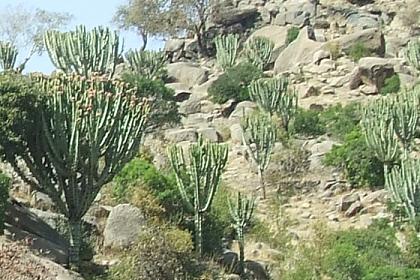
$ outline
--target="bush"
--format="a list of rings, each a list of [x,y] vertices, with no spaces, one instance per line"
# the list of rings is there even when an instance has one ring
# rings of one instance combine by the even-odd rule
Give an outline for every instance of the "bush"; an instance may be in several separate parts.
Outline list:
[[[363,278],[362,280],[415,280],[420,279],[420,270],[418,269],[413,269],[401,267],[397,267],[387,266],[385,267],[380,267],[375,269],[364,277]]]
[[[342,50],[340,44],[337,42],[328,42],[326,46],[326,47],[330,54],[330,58],[333,60],[337,60],[341,55],[342,54]]]
[[[327,254],[324,261],[327,274],[335,280],[354,280],[361,279],[362,273],[363,275],[362,265],[357,252],[357,248],[349,244],[340,244],[333,247]]]
[[[361,118],[360,107],[358,103],[351,103],[343,107],[341,104],[328,107],[328,108],[320,113],[319,117],[322,124],[325,128],[328,134],[337,139],[343,140],[346,135],[355,129],[359,122]]]
[[[239,102],[250,99],[248,91],[248,86],[252,81],[262,77],[262,70],[250,63],[242,63],[238,65],[229,69],[223,74],[209,87],[208,92],[214,102],[221,104],[224,103],[230,99],[233,99]]]
[[[295,133],[306,136],[318,136],[323,134],[326,132],[325,125],[321,123],[319,115],[321,114],[314,110],[298,109],[297,113],[295,116],[292,126],[292,131]]]
[[[362,57],[366,57],[372,55],[369,49],[367,49],[365,45],[363,43],[359,42],[355,44],[350,48],[349,53],[350,58],[351,58],[356,62],[358,62]]]
[[[178,106],[176,102],[173,90],[165,86],[164,82],[160,80],[155,80],[147,79],[135,73],[129,72],[125,72],[122,76],[122,80],[137,88],[137,97],[141,98],[145,97],[154,100],[150,102],[151,108],[151,114],[149,118],[149,125],[154,127],[157,126],[162,126],[166,124],[174,125],[180,123],[180,115],[178,111]]]
[[[300,29],[297,27],[294,26],[290,28],[287,31],[286,41],[286,45],[288,45],[294,41],[298,36],[300,32]]]
[[[399,92],[400,88],[400,79],[398,74],[394,74],[394,75],[386,79],[385,79],[383,87],[380,90],[380,94],[382,95],[386,95],[391,93],[395,93]]]
[[[189,233],[170,226],[151,226],[146,230],[141,232],[137,244],[122,258],[121,262],[112,268],[110,272],[109,280],[138,280],[161,279],[187,279],[192,263],[191,259],[193,246],[190,233]]]
[[[373,188],[379,186],[383,186],[384,184],[383,164],[375,157],[367,145],[364,136],[359,127],[357,127],[345,137],[343,144],[339,146],[335,145],[330,152],[327,153],[324,161],[326,165],[340,167],[344,169],[346,178],[352,186],[359,187],[369,187]]]
[[[10,178],[5,175],[0,171],[0,235],[2,235],[4,230],[5,216],[6,207],[8,198],[9,198],[9,190],[11,181]]]
[[[420,239],[417,235],[417,233],[413,230],[408,233],[407,239],[408,243],[406,249],[405,255],[404,256],[407,263],[411,268],[420,268]]]

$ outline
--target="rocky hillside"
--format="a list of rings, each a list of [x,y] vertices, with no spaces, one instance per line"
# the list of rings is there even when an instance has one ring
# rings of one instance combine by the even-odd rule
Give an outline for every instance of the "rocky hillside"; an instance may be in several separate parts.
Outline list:
[[[239,34],[241,47],[257,36],[267,38],[274,43],[273,54],[263,74],[267,77],[285,76],[298,95],[298,107],[321,113],[336,104],[366,103],[381,97],[390,86],[390,79],[398,79],[400,88],[414,86],[419,80],[417,70],[409,64],[404,55],[404,49],[409,42],[420,35],[420,2],[416,0],[231,0],[218,4],[208,23],[208,38],[223,34]],[[346,135],[334,135],[325,131],[316,135],[304,135],[297,133],[290,138],[276,143],[272,153],[272,159],[267,169],[267,199],[258,198],[255,213],[256,219],[267,228],[270,235],[279,240],[285,236],[292,246],[311,242],[316,234],[316,225],[325,225],[328,231],[368,228],[375,220],[394,217],[386,204],[389,194],[383,188],[358,186],[349,180],[346,170],[337,166],[326,166],[325,157],[335,146],[343,143]],[[215,56],[203,57],[198,54],[197,41],[193,38],[174,38],[167,41],[164,50],[171,61],[167,66],[168,77],[166,87],[173,89],[182,118],[178,125],[146,135],[144,147],[157,169],[166,170],[169,164],[165,147],[174,144],[185,147],[196,141],[200,135],[211,142],[228,144],[229,156],[221,184],[232,194],[236,191],[260,197],[258,174],[243,144],[241,122],[243,115],[250,115],[258,109],[257,104],[249,100],[241,101],[233,100],[217,103],[208,91],[225,73],[218,65]],[[13,202],[6,213],[6,240],[0,239],[0,275],[5,279],[80,279],[78,275],[69,273],[55,263],[63,265],[67,262],[68,242],[57,231],[65,223],[63,217],[55,212],[55,207],[49,197],[36,191],[28,195],[28,189],[7,164],[0,167],[13,177]],[[99,267],[107,267],[119,262],[120,258],[116,252],[133,244],[148,221],[141,207],[109,200],[109,188],[106,188],[96,199],[84,220],[95,237],[94,242],[96,249],[94,260]],[[265,240],[251,231],[245,245],[245,259],[254,262],[254,279],[268,279],[265,272],[256,273],[266,265],[271,267],[271,278],[284,279],[278,266],[282,250],[271,238]],[[239,252],[234,241],[230,248],[225,248],[224,257]]]

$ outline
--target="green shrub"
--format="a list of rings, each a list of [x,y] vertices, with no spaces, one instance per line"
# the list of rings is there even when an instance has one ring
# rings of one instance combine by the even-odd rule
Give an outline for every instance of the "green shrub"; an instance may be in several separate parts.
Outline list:
[[[385,267],[380,267],[375,269],[364,277],[363,276],[362,280],[415,280],[420,279],[420,270],[418,269],[413,269],[401,267],[397,267],[387,266]]]
[[[417,233],[413,230],[408,233],[407,239],[408,243],[406,249],[405,255],[404,256],[407,264],[412,268],[420,268],[420,239],[417,235]]]
[[[325,125],[321,122],[320,117],[320,113],[314,110],[306,110],[299,108],[295,117],[292,126],[292,131],[295,133],[306,136],[318,136],[323,134],[326,132]]]
[[[394,75],[386,79],[385,79],[383,87],[380,90],[380,94],[382,95],[386,95],[391,93],[395,93],[399,92],[400,88],[400,79],[398,74],[394,74]]]
[[[351,103],[343,107],[341,104],[339,104],[329,107],[320,113],[319,117],[321,122],[325,127],[327,133],[331,135],[333,138],[343,140],[346,135],[352,131],[353,131],[360,121],[361,117],[360,110],[360,105],[357,103]]]
[[[286,41],[286,45],[288,45],[294,41],[298,36],[300,32],[300,29],[297,27],[294,26],[290,28],[287,31]]]
[[[10,178],[5,175],[0,171],[0,235],[2,235],[4,230],[5,216],[6,207],[8,198],[9,198],[9,190],[11,181]]]
[[[371,55],[372,55],[370,51],[362,42],[359,42],[355,44],[350,48],[349,53],[350,58],[357,62],[363,57],[367,57]]]
[[[150,98],[154,101],[150,102],[151,108],[151,115],[149,118],[149,125],[154,127],[157,126],[162,126],[166,124],[179,124],[181,117],[178,111],[178,106],[176,102],[173,90],[165,86],[165,83],[161,80],[155,80],[147,79],[135,73],[129,72],[125,72],[122,76],[122,80],[137,88],[137,97],[142,98]]]
[[[359,127],[357,127],[345,137],[343,144],[339,146],[335,145],[330,152],[327,153],[324,161],[326,165],[340,167],[344,169],[345,176],[351,185],[357,187],[371,187],[384,186],[383,164],[375,157],[367,145],[364,136]]]
[[[224,103],[230,99],[233,99],[239,102],[239,101],[250,100],[248,89],[248,85],[254,80],[262,77],[262,70],[250,63],[242,63],[238,65],[229,69],[223,74],[209,87],[208,92],[214,102],[221,104]]]
[[[191,279],[187,278],[192,265],[192,254],[193,244],[191,239],[191,235],[187,232],[170,226],[150,226],[141,232],[137,244],[133,246],[129,252],[124,256],[119,264],[111,268],[109,280],[138,280],[161,279]]]
[[[327,254],[324,261],[324,265],[326,269],[327,274],[333,279],[338,280],[358,280],[362,278],[363,272],[361,261],[359,258],[356,247],[350,244],[340,244],[333,247]]]

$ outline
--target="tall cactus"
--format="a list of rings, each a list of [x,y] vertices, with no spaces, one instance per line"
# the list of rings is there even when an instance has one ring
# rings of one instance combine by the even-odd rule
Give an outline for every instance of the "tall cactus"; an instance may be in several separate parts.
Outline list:
[[[81,220],[91,205],[103,185],[111,181],[127,162],[131,160],[138,151],[144,131],[149,110],[148,102],[136,99],[136,89],[127,88],[127,84],[117,81],[109,81],[98,76],[92,76],[89,80],[82,76],[70,75],[58,75],[54,77],[32,76],[34,82],[45,96],[45,100],[40,119],[41,127],[38,135],[30,145],[28,153],[22,155],[22,159],[31,172],[30,178],[22,165],[18,165],[16,160],[10,161],[16,172],[34,189],[47,194],[52,200],[63,215],[68,219],[70,231],[69,263],[73,267],[78,268],[81,237]]]
[[[281,95],[280,101],[277,107],[277,114],[280,118],[282,122],[283,127],[287,133],[288,131],[289,133],[289,126],[291,121],[294,117],[297,111],[298,105],[298,96],[295,90],[290,88],[287,92]]]
[[[18,51],[16,47],[12,44],[8,42],[0,42],[0,66],[3,70],[4,71],[13,70],[13,69],[15,65],[18,53]]]
[[[416,38],[418,39],[413,39],[407,46],[404,51],[404,53],[405,57],[409,64],[419,71],[420,71],[420,38]]]
[[[260,108],[271,115],[277,112],[282,96],[287,90],[289,82],[287,78],[283,77],[278,78],[262,78],[251,82],[251,83],[248,87],[251,100],[257,103]]]
[[[49,56],[53,64],[59,69],[67,73],[73,72],[86,77],[94,73],[107,74],[109,78],[114,74],[115,68],[120,58],[120,44],[119,37],[116,32],[111,31],[107,28],[101,27],[97,27],[90,31],[87,31],[85,26],[82,25],[77,27],[75,31],[65,32],[61,32],[53,30],[47,31],[44,37],[44,42]]]
[[[168,149],[168,153],[171,165],[175,173],[178,188],[183,199],[186,205],[190,211],[194,212],[195,234],[195,245],[197,256],[202,256],[202,224],[204,214],[209,211],[215,194],[220,183],[222,174],[228,159],[228,147],[223,144],[211,143],[205,140],[200,136],[197,143],[191,145],[188,150],[188,164],[180,147],[173,146]]]
[[[245,45],[244,52],[245,59],[262,70],[264,70],[271,60],[274,47],[274,43],[270,39],[263,37],[254,37],[249,40]]]
[[[216,48],[216,59],[219,66],[224,72],[229,68],[235,65],[237,58],[239,46],[239,37],[236,35],[231,34],[225,35],[217,36],[214,40]]]
[[[163,79],[166,75],[166,60],[163,52],[151,51],[128,51],[125,56],[127,64],[131,70],[146,78],[151,79]]]
[[[252,217],[255,205],[255,198],[249,199],[242,196],[241,192],[238,192],[235,205],[228,199],[229,210],[231,217],[234,222],[234,226],[236,231],[239,244],[239,270],[241,276],[244,272],[244,231],[245,227],[249,224]]]
[[[271,153],[277,138],[277,133],[276,128],[270,116],[263,113],[258,113],[258,114],[249,116],[244,119],[241,124],[243,132],[243,143],[247,146],[249,154],[256,165],[259,179],[259,189],[262,189],[264,200],[266,197],[266,191],[264,179],[264,172],[268,166],[271,157]]]
[[[394,201],[402,205],[405,212],[410,221],[415,225],[418,221],[417,220],[420,213],[420,159],[408,159],[402,161],[401,166],[397,168],[393,168],[391,172],[386,175],[387,188],[391,191],[391,194]],[[416,230],[420,232],[420,228]]]

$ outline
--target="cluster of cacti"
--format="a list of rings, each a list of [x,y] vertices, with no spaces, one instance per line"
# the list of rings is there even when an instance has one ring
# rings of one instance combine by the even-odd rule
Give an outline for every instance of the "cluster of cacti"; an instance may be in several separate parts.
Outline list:
[[[171,165],[174,171],[178,188],[185,203],[189,210],[194,212],[195,236],[195,248],[198,256],[202,256],[202,224],[204,214],[209,211],[213,200],[221,180],[221,177],[228,159],[228,147],[224,144],[211,143],[199,136],[197,143],[192,144],[188,150],[188,161],[185,160],[182,148],[175,146],[168,148],[168,153]]]
[[[405,57],[406,59],[409,63],[411,65],[419,71],[420,71],[420,40],[418,37],[417,39],[413,39],[408,45],[405,50]]]
[[[124,165],[136,155],[145,129],[149,108],[146,100],[139,100],[136,96],[136,90],[128,88],[126,83],[118,81],[105,79],[101,76],[92,76],[88,79],[84,76],[60,74],[53,77],[33,76],[31,78],[45,97],[45,102],[41,117],[42,128],[39,135],[42,145],[34,146],[34,150],[23,158],[32,175],[37,180],[26,179],[35,189],[47,194],[53,201],[61,213],[68,218],[70,233],[69,264],[78,267],[81,235],[81,220],[91,205],[103,185],[111,181]]]
[[[409,157],[411,149],[420,121],[420,111],[419,86],[415,88],[401,92],[398,95],[381,99],[367,106],[364,111],[361,123],[367,143],[369,147],[379,160],[383,162],[384,166],[385,186],[390,191],[393,201],[403,208],[411,222],[414,222],[416,217],[420,210],[420,161],[411,159]],[[401,159],[401,155],[403,155],[400,168],[395,166]]]
[[[133,71],[146,78],[151,79],[163,79],[166,75],[166,61],[164,53],[159,51],[128,51],[125,56],[128,67]]]
[[[245,59],[249,62],[258,67],[262,70],[264,70],[271,60],[274,47],[274,43],[267,38],[263,37],[254,37],[249,40],[245,45],[244,51],[243,51]]]
[[[1,236],[4,232],[5,214],[6,209],[7,201],[9,197],[9,190],[11,181],[10,178],[5,175],[0,171],[0,234]]]
[[[400,205],[401,205],[410,221],[415,225],[418,221],[418,216],[420,213],[420,160],[416,159],[408,159],[402,161],[400,167],[394,167],[390,172],[385,175],[388,188],[391,192],[393,200]]]
[[[239,47],[239,37],[236,35],[231,34],[225,35],[217,36],[214,40],[216,48],[216,57],[217,63],[222,70],[224,71],[231,67],[235,65],[237,59]]]
[[[256,165],[257,165],[259,181],[259,189],[262,189],[264,200],[266,197],[266,191],[264,179],[264,172],[268,166],[271,157],[271,153],[274,147],[277,137],[277,129],[270,116],[263,113],[259,113],[247,117],[242,121],[241,125],[243,132],[243,143],[247,146],[249,154]]]
[[[250,199],[243,197],[241,193],[238,192],[235,205],[234,206],[229,198],[228,201],[229,210],[231,217],[234,222],[234,226],[236,231],[239,244],[239,272],[241,276],[244,272],[244,231],[245,227],[249,224],[252,217],[255,205],[255,198]]]
[[[272,78],[262,78],[252,82],[248,87],[251,100],[257,103],[260,108],[271,115],[276,114],[281,119],[284,129],[288,132],[290,122],[297,110],[298,97],[295,91],[289,88],[289,82],[287,78],[283,77],[276,77]]]
[[[98,27],[88,32],[85,26],[77,26],[76,31],[65,32],[61,32],[53,30],[48,31],[44,36],[44,41],[47,51],[52,62],[56,67],[66,73],[75,73],[87,77],[94,73],[107,74],[109,78],[114,74],[115,68],[120,59],[120,44],[119,37],[116,32],[110,31],[108,28]]]
[[[18,51],[16,47],[12,44],[8,42],[0,42],[0,66],[3,70],[4,71],[13,70],[13,69],[15,65],[18,53]]]
[[[281,100],[287,92],[289,83],[288,79],[282,76],[278,78],[263,78],[253,81],[248,87],[251,100],[257,103],[258,106],[263,110],[272,115],[278,111],[278,106],[282,103]]]

